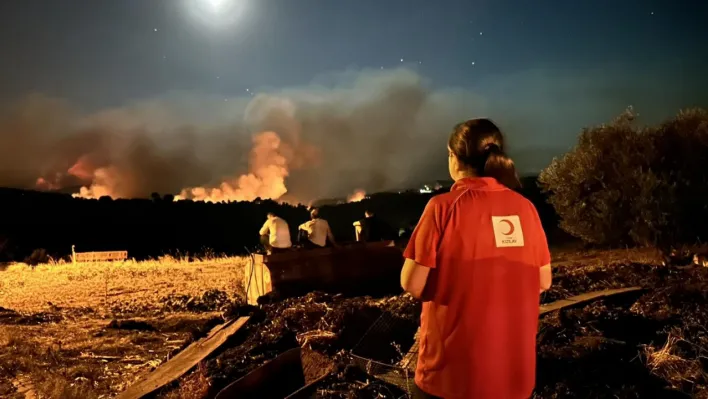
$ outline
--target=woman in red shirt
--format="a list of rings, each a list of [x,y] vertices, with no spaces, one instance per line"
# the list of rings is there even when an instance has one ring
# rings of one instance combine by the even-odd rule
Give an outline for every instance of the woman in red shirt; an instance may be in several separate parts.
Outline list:
[[[404,253],[405,261],[401,276],[401,283],[404,289],[423,301],[421,320],[419,355],[415,378],[417,391],[415,397],[425,398],[504,399],[530,398],[535,384],[536,338],[538,324],[540,293],[549,288],[551,283],[550,255],[544,231],[537,212],[532,203],[513,190],[520,185],[513,161],[504,153],[504,139],[496,125],[488,119],[472,119],[456,126],[448,141],[448,170],[455,183],[449,192],[432,197],[425,209]]]

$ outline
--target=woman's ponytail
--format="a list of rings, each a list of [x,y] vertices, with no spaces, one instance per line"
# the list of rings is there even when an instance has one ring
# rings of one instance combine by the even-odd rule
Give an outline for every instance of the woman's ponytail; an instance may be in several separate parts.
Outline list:
[[[522,187],[515,167],[514,161],[509,157],[505,153],[497,144],[489,144],[485,149],[486,160],[485,161],[482,169],[480,175],[486,177],[493,177],[502,184],[512,189],[516,189]]]

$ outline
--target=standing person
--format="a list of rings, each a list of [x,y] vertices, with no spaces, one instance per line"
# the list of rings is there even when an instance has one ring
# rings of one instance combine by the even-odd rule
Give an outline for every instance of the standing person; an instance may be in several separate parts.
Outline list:
[[[359,225],[361,226],[360,232],[358,237],[358,241],[365,242],[372,242],[389,240],[393,240],[395,237],[393,230],[386,222],[378,217],[370,210],[365,210],[365,218],[359,221]]]
[[[288,223],[283,219],[277,216],[272,212],[268,212],[266,221],[260,230],[261,242],[266,249],[268,253],[278,252],[291,247],[292,245]]]
[[[419,355],[415,378],[418,398],[434,398],[517,399],[530,397],[535,385],[536,341],[539,312],[540,293],[551,286],[550,252],[538,214],[532,203],[511,189],[520,186],[514,163],[504,152],[503,136],[495,124],[487,119],[473,119],[457,125],[448,140],[448,162],[450,175],[456,181],[450,192],[435,196],[428,203],[412,235],[404,253],[405,261],[401,276],[401,283],[404,289],[424,301],[421,319]]]
[[[317,209],[313,209],[310,214],[311,220],[300,225],[299,228],[299,240],[304,243],[305,248],[322,248],[326,246],[328,239],[332,245],[336,245],[335,238],[327,221],[323,219],[319,218],[319,212]]]

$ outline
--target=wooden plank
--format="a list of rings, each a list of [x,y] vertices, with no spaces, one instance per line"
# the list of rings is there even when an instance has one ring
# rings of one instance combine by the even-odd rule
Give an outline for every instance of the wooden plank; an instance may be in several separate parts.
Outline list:
[[[540,315],[571,306],[584,303],[601,298],[631,292],[638,291],[642,289],[641,287],[628,287],[630,288],[611,289],[586,293],[562,300],[556,301],[549,304],[541,305],[540,310]]]
[[[565,299],[556,301],[548,304],[541,305],[539,311],[539,315],[541,315],[568,307],[592,301],[598,299],[620,294],[638,291],[644,289],[641,287],[628,287],[630,288],[610,289],[585,293]],[[399,363],[399,367],[411,369],[415,367],[417,360],[419,343],[419,339],[417,338],[409,351]]]
[[[218,348],[230,337],[238,331],[249,319],[248,315],[247,317],[242,317],[235,321],[231,321],[215,327],[207,336],[198,341],[193,343],[170,360],[142,378],[117,397],[120,399],[139,399],[153,392],[180,377]]]
[[[271,292],[272,290],[271,274],[264,262],[264,256],[256,253],[247,264],[245,269],[243,285],[246,293],[247,303],[250,305],[258,305],[258,298]]]

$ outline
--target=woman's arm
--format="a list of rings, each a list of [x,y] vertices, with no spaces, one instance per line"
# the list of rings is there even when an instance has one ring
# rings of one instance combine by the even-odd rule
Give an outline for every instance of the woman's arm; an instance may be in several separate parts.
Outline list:
[[[427,204],[419,221],[411,236],[403,255],[405,259],[401,275],[401,287],[415,298],[426,300],[423,296],[433,295],[432,290],[425,291],[430,271],[437,267],[437,252],[441,234],[442,209],[434,196]]]
[[[424,291],[430,271],[430,268],[419,264],[410,259],[405,259],[404,265],[401,274],[401,285],[403,289],[417,299],[422,299]]]
[[[552,275],[551,266],[552,265],[548,264],[541,267],[539,271],[540,273],[540,291],[541,293],[551,288],[552,280]]]

